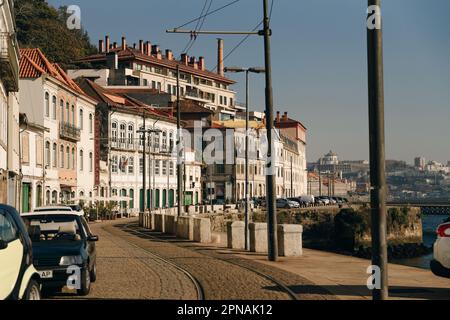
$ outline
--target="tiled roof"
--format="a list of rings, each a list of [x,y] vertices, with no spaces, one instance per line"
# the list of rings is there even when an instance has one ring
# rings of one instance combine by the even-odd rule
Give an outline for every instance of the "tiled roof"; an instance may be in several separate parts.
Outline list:
[[[71,89],[81,94],[85,94],[65,72],[58,64],[52,64],[45,56],[39,48],[23,48],[19,50],[21,54],[20,63],[20,70],[19,72],[20,78],[36,78],[40,77],[45,74],[53,77],[61,82],[67,86]]]
[[[119,60],[139,60],[166,67],[173,69],[176,69],[177,65],[181,66],[179,71],[201,76],[219,81],[230,84],[234,84],[236,82],[228,78],[222,76],[216,73],[206,70],[197,69],[192,66],[183,64],[182,62],[175,59],[171,60],[167,59],[163,54],[160,60],[154,55],[148,55],[140,52],[139,50],[128,47],[124,50],[121,47],[116,49],[110,49],[110,52],[117,52]],[[106,62],[106,53],[97,53],[97,54],[82,58],[77,60],[76,63]]]
[[[215,113],[213,111],[198,104],[192,101],[184,100],[180,100],[180,105],[182,114],[183,113],[204,113],[211,114]],[[177,104],[178,103],[174,102],[170,104],[173,108],[175,113],[177,110]]]
[[[140,113],[145,112],[147,115],[159,117],[171,122],[175,121],[172,112],[166,112],[147,105],[127,95],[126,93],[116,89],[105,88],[86,78],[79,78],[75,81],[87,94],[100,103],[105,103],[113,107],[125,111],[123,112]]]

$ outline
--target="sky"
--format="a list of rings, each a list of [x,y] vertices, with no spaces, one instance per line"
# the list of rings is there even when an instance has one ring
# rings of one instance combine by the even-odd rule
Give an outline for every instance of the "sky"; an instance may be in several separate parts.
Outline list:
[[[274,0],[271,26],[273,31],[272,46],[273,81],[275,110],[289,113],[290,117],[299,120],[308,128],[307,155],[308,161],[315,161],[330,150],[338,153],[341,159],[369,159],[367,83],[367,58],[365,21],[367,2],[363,0]],[[386,155],[388,159],[404,160],[411,164],[415,156],[424,156],[427,160],[450,161],[450,18],[450,0],[396,0],[382,1],[384,42],[386,141]],[[206,0],[160,0],[48,0],[53,6],[76,5],[80,6],[82,23],[95,45],[107,34],[119,43],[123,34],[130,44],[142,39],[172,50],[178,57],[189,40],[188,35],[168,34],[164,30],[177,27],[199,16]],[[242,0],[206,19],[202,30],[251,30],[262,20],[262,0]],[[224,65],[248,67],[264,66],[262,37],[252,36],[227,59]],[[189,53],[193,57],[205,56],[208,70],[216,67],[216,35],[199,36]],[[264,111],[264,75],[251,75],[251,109]],[[229,75],[239,83],[232,88],[238,92],[238,101],[244,101],[245,88],[243,75]],[[225,36],[225,54],[241,40],[242,36]],[[231,1],[232,0],[212,0],[211,11]],[[184,28],[195,29],[195,23]]]

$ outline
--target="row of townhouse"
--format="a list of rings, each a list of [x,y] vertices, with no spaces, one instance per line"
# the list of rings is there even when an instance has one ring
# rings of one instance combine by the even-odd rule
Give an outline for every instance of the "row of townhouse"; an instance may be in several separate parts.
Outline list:
[[[18,99],[19,79],[19,49],[15,31],[14,10],[14,2],[11,0],[6,0],[0,2],[0,203],[6,203],[13,206],[18,206],[20,199],[20,176],[19,153],[19,103]]]
[[[22,197],[20,207],[21,212],[27,212],[38,206],[66,202],[78,198],[92,196],[94,191],[94,168],[93,164],[94,140],[95,101],[84,93],[67,75],[59,65],[50,62],[45,56],[40,49],[21,49],[20,68],[20,109],[24,129],[20,131],[21,151],[22,188]]]

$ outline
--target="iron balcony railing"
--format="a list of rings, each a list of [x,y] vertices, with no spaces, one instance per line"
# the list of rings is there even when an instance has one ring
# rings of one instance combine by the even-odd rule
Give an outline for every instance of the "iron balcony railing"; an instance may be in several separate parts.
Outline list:
[[[69,123],[68,123],[65,122],[60,124],[60,137],[63,138],[76,141],[80,141],[80,129],[77,127]]]
[[[19,67],[19,51],[17,41],[15,36],[11,35],[7,32],[0,32],[0,77],[5,86],[7,92],[18,91]]]

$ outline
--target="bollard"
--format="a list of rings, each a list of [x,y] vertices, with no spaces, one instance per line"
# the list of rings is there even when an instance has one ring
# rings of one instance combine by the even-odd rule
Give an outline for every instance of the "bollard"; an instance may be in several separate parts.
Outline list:
[[[250,251],[252,252],[263,253],[267,253],[268,251],[267,224],[265,223],[249,223],[249,229],[250,247]]]
[[[228,222],[227,223],[227,247],[231,249],[238,249],[242,250],[245,249],[245,223],[241,221],[230,221]]]
[[[301,256],[303,252],[302,249],[302,237],[303,229],[302,225],[295,225],[283,224],[278,226],[277,234],[278,236],[278,248],[280,256],[289,257]]]
[[[206,218],[194,218],[194,240],[195,242],[206,243],[210,243],[211,241],[211,223],[210,219]]]
[[[176,234],[178,238],[186,239],[192,241],[194,240],[194,218],[192,217],[185,216],[183,217],[179,217],[177,221],[177,227]]]

